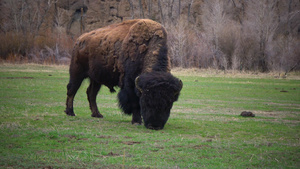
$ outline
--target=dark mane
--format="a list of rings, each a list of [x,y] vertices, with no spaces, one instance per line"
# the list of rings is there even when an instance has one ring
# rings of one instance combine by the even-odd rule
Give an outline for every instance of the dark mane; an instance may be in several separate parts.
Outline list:
[[[168,62],[170,62],[168,56],[168,50],[167,46],[162,46],[159,51],[158,58],[156,59],[160,62],[158,62],[154,65],[152,69],[154,70],[152,71],[157,71],[166,72],[170,71],[169,68],[170,63]]]

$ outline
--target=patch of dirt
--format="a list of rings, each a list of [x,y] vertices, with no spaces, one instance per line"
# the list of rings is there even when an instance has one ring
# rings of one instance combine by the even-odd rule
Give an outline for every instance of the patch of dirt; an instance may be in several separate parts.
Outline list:
[[[124,136],[125,139],[132,139],[133,137],[128,136]]]
[[[120,154],[115,153],[112,152],[108,153],[107,157],[108,156],[120,156]]]
[[[255,145],[255,147],[264,147],[265,146],[270,147],[274,145],[274,143],[268,142],[267,143],[263,143],[258,145]]]
[[[164,147],[157,146],[154,148],[160,149],[164,149]]]
[[[34,79],[34,77],[0,77],[2,79]]]
[[[112,136],[111,136],[99,135],[101,136],[97,136],[95,137],[100,138],[107,139],[112,138]]]
[[[197,149],[210,148],[212,147],[208,145],[196,145],[191,147],[191,148]]]
[[[299,112],[293,112],[277,111],[279,112],[273,111],[275,112],[271,111],[256,111],[256,114],[260,115],[258,116],[269,117],[285,118],[293,118],[297,119],[298,115],[299,117]],[[290,106],[295,106],[291,104],[290,104]],[[285,104],[280,104],[283,105]]]
[[[66,137],[70,139],[76,139],[76,136],[72,135],[64,135],[64,137]]]
[[[66,137],[70,139],[68,140],[78,140],[76,141],[83,140],[90,140],[87,138],[78,138],[77,136],[71,135],[65,135],[62,137]]]
[[[259,118],[255,120],[258,121],[265,121],[277,123],[283,123],[287,124],[291,126],[298,126],[300,123],[299,116],[299,112],[285,112],[281,111],[277,112],[267,111],[258,111],[255,113],[259,116],[257,117],[262,117],[264,118]]]
[[[53,169],[53,167],[52,166],[48,166],[46,167],[42,167],[42,169]]]
[[[176,145],[172,145],[174,146],[170,146],[175,149],[180,148],[186,148],[199,149],[208,148],[212,148],[212,146],[206,145],[192,145],[186,146]],[[212,142],[212,139],[209,139],[204,142]]]
[[[280,103],[268,102],[264,102],[264,104],[271,105],[286,106],[284,107],[290,108],[291,106],[296,107],[300,107],[300,104],[292,103]]]
[[[177,145],[173,145],[170,147],[175,148],[183,148],[185,146]]]
[[[141,142],[135,141],[124,141],[121,143],[128,145],[141,144]]]

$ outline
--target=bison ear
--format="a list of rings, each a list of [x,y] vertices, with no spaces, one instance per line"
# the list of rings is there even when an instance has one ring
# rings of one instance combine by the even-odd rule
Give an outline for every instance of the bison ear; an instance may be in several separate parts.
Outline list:
[[[140,76],[138,76],[137,78],[136,76],[135,82],[135,86],[141,94],[142,92],[143,94],[143,91],[139,85],[138,84]]]

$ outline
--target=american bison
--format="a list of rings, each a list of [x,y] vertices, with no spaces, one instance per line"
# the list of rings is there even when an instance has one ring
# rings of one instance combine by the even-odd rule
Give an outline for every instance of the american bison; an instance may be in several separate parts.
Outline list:
[[[131,20],[101,28],[84,34],[79,37],[76,42],[72,53],[72,57],[69,70],[70,76],[70,80],[67,86],[66,114],[70,116],[75,116],[73,109],[73,101],[76,93],[85,77],[90,79],[90,84],[87,90],[88,101],[92,112],[92,117],[103,118],[102,114],[99,113],[96,102],[96,97],[101,85],[107,86],[111,92],[115,92],[114,87],[117,86],[121,89],[118,94],[119,106],[126,114],[132,114],[132,124],[141,124],[143,119],[145,127],[157,130],[163,128],[169,117],[173,102],[177,100],[183,85],[181,81],[170,74],[170,58],[168,57],[167,38],[167,34],[165,30],[159,23],[146,19],[137,19]]]

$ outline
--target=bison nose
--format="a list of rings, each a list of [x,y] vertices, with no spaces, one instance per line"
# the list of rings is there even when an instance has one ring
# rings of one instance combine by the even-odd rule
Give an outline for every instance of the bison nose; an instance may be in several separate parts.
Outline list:
[[[164,128],[159,126],[154,126],[150,124],[146,127],[149,129],[156,130],[160,130]]]

